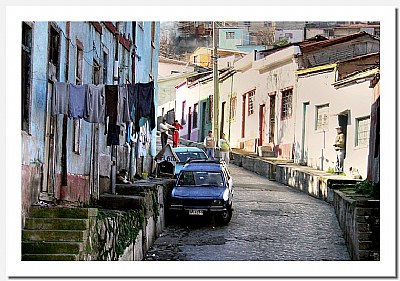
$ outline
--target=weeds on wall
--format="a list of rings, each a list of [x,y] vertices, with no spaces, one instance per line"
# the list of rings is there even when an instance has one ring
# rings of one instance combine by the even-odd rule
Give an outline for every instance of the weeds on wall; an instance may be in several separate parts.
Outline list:
[[[379,197],[379,183],[375,183],[375,184],[367,179],[357,184],[356,185],[356,193],[372,197],[376,199],[379,199],[380,195]]]
[[[117,212],[109,212],[99,211],[97,216],[98,224],[98,254],[99,252],[98,260],[117,260],[124,252],[127,247],[134,243],[144,222],[143,210],[131,210],[124,212],[119,211]],[[105,233],[100,233],[101,225],[104,225]]]

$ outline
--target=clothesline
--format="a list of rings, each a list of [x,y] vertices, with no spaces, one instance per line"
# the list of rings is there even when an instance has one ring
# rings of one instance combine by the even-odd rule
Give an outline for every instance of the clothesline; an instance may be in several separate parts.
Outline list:
[[[147,83],[125,84],[116,85],[94,84],[87,84],[77,85],[65,82],[55,82],[54,85],[51,99],[52,105],[52,115],[63,114],[67,114],[70,118],[79,119],[83,119],[90,123],[98,123],[106,125],[107,145],[119,144],[119,132],[121,124],[134,124],[133,134],[140,131],[140,127],[139,123],[142,118],[148,118],[151,130],[155,128],[154,84],[154,81]],[[108,123],[106,121],[108,116]]]

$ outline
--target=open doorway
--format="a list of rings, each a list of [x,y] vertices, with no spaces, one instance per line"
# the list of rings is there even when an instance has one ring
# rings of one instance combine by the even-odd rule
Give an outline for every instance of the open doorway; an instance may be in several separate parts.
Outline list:
[[[346,158],[347,136],[347,128],[348,124],[349,112],[345,111],[347,112],[343,112],[338,115],[338,125],[342,127],[342,131],[344,135],[344,158]]]

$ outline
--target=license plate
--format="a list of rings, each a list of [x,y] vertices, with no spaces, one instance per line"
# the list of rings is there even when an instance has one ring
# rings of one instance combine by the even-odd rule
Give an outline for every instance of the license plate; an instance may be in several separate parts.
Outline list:
[[[189,210],[189,215],[203,215],[203,210]]]

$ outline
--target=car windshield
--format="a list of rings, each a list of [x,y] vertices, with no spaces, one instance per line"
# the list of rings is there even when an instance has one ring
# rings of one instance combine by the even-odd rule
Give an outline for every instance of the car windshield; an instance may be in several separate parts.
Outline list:
[[[185,171],[181,173],[178,181],[178,185],[183,186],[223,186],[224,183],[223,180],[221,172],[217,172],[189,171]]]
[[[207,158],[206,154],[202,151],[185,151],[183,152],[176,152],[177,157],[178,155],[179,161],[180,162],[185,162],[189,160],[189,159],[196,160],[203,160],[207,159]]]

